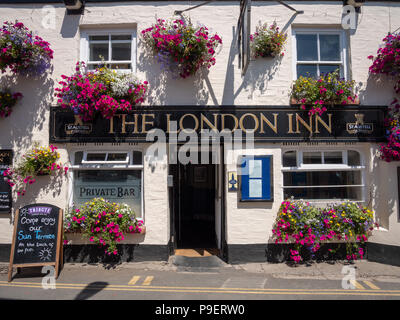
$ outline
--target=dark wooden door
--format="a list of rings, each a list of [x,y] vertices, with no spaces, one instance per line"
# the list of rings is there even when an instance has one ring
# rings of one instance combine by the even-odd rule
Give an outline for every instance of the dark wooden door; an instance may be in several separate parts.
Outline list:
[[[177,244],[178,248],[216,248],[215,218],[215,165],[209,164],[188,164],[186,165],[179,165],[179,205],[178,216],[176,220]]]

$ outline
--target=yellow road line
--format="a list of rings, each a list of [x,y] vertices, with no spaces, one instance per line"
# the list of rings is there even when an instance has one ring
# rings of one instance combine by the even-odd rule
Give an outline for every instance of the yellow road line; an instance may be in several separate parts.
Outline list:
[[[128,291],[135,292],[133,291],[142,292],[164,292],[175,293],[179,292],[184,293],[224,293],[241,294],[284,295],[344,295],[367,296],[400,296],[400,292],[396,293],[389,292],[385,293],[381,292],[372,292],[371,290],[362,292],[356,292],[353,290],[342,290],[342,292],[318,292],[316,289],[312,292],[294,292],[290,289],[287,289],[287,291],[278,292],[272,291],[251,291],[229,290],[222,290],[217,288],[213,290],[186,290],[183,286],[180,290],[174,289],[154,289],[153,287],[141,288],[135,287],[127,288],[107,287],[103,287],[101,291]],[[74,286],[65,286],[57,285],[57,289],[91,289],[95,290],[97,288],[93,287],[81,286],[82,287]],[[42,288],[41,285],[26,285],[4,284],[0,284],[0,286],[11,287],[38,288]]]
[[[375,290],[380,290],[380,288],[374,284],[369,281],[365,280],[363,282],[372,289]]]
[[[138,280],[140,279],[140,276],[133,276],[129,282],[128,281],[128,285],[135,285]]]
[[[147,276],[143,282],[142,285],[145,286],[149,286],[154,278],[154,276]]]
[[[56,286],[57,289],[73,289],[77,290],[90,289],[95,290],[99,288],[106,291],[126,291],[149,292],[164,292],[175,293],[179,292],[188,293],[224,293],[247,294],[279,295],[347,295],[370,296],[400,296],[400,290],[380,290],[379,292],[368,290],[347,290],[343,289],[339,290],[335,289],[330,290],[326,289],[257,289],[241,288],[235,289],[231,288],[227,289],[217,288],[204,288],[200,287],[196,288],[186,287],[151,287],[137,286],[133,287],[117,285],[108,286],[104,287],[87,284],[69,284],[58,283]],[[4,282],[0,282],[0,286],[7,287],[32,288],[42,288],[41,283],[20,283],[16,282],[12,283],[8,283],[3,281]]]
[[[373,292],[369,289],[365,289],[363,286],[363,289],[306,289],[286,288],[288,289],[274,288],[269,288],[265,289],[261,288],[229,288],[207,287],[196,287],[168,286],[151,286],[151,288],[156,289],[167,289],[200,290],[216,290],[225,291],[229,290],[250,291],[261,291],[259,292],[268,291],[277,291],[306,292],[311,292],[311,293],[316,291],[321,292],[345,292],[349,291],[356,292]],[[82,288],[89,287],[94,289],[97,288],[103,288],[103,285],[81,284],[77,284],[65,283],[57,282],[57,287],[62,286]],[[16,281],[8,283],[7,281],[0,281],[0,285],[3,284],[7,284],[11,286],[15,285],[16,286],[32,285],[36,286],[41,287],[41,283],[29,282],[22,282]],[[109,288],[113,287],[121,289],[128,289],[132,287],[128,285],[111,285],[111,284],[106,287]],[[382,292],[387,292],[400,293],[400,290],[379,290]],[[134,288],[149,288],[146,286],[138,285]]]
[[[360,290],[364,290],[365,289],[360,283],[355,280],[350,280],[350,284],[351,282],[355,287],[356,288]]]

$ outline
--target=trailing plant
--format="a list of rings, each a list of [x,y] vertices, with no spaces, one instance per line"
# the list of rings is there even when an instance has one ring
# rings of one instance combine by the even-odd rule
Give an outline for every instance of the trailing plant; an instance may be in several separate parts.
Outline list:
[[[222,44],[222,39],[216,34],[210,35],[207,27],[203,26],[195,26],[190,22],[186,22],[185,19],[171,19],[167,21],[163,19],[157,19],[156,23],[141,32],[141,38],[149,54],[157,56],[158,61],[165,70],[173,71],[177,71],[180,77],[185,78],[195,74],[201,67],[205,67],[209,68],[214,65],[216,61],[215,57],[217,48]]]
[[[51,175],[55,173],[64,171],[65,175],[67,172],[69,167],[64,167],[58,161],[60,157],[56,147],[52,145],[48,147],[43,147],[36,144],[32,149],[28,150],[26,154],[22,155],[22,161],[13,168],[9,168],[2,173],[7,178],[9,186],[17,188],[17,195],[25,195],[26,187],[36,182],[37,176],[47,175]]]
[[[373,61],[368,71],[372,74],[383,74],[392,78],[394,82],[394,90],[396,94],[400,95],[400,33],[394,33],[386,36],[383,40],[383,45],[379,48],[375,57],[371,55],[367,57]],[[394,98],[389,107],[389,111],[388,116],[385,120],[387,142],[380,144],[380,158],[388,162],[400,160],[400,103],[398,98]]]
[[[53,58],[53,51],[50,47],[50,44],[37,35],[35,36],[23,23],[16,21],[15,23],[9,22],[4,22],[2,27],[0,30],[0,70],[4,73],[8,68],[15,74],[19,74],[29,76],[40,76],[44,74],[50,66]]]
[[[8,117],[12,113],[12,109],[23,96],[20,92],[13,93],[8,89],[3,89],[5,90],[0,90],[0,118],[4,118]]]
[[[291,98],[294,99],[301,104],[300,108],[303,110],[307,110],[310,115],[318,114],[320,115],[324,113],[330,105],[344,105],[354,103],[357,96],[354,92],[355,80],[350,81],[340,78],[339,72],[338,70],[334,72],[322,75],[317,79],[301,76],[293,83],[291,94]]]
[[[105,65],[96,69],[95,71],[87,71],[84,62],[77,62],[75,69],[75,74],[71,76],[61,75],[63,80],[59,82],[61,88],[56,88],[57,93],[58,103],[61,107],[70,109],[76,114],[80,116],[83,121],[91,121],[97,112],[105,118],[110,118],[118,111],[129,111],[144,102],[144,98],[148,88],[148,81],[141,82],[131,73],[121,73],[115,70],[111,70]]]
[[[133,210],[128,205],[113,203],[102,198],[94,198],[76,209],[71,209],[67,214],[64,221],[64,231],[68,233],[77,232],[81,232],[84,237],[88,238],[90,242],[104,246],[106,255],[118,255],[117,244],[124,239],[124,233],[141,233],[143,226],[143,222],[137,219]],[[68,244],[68,241],[63,242]]]
[[[375,57],[371,55],[367,57],[372,60],[372,64],[369,68],[369,72],[373,74],[384,74],[393,78],[395,83],[394,86],[396,93],[400,93],[400,32],[398,33],[388,34],[383,40],[383,45],[379,48]]]
[[[287,39],[287,34],[280,31],[275,21],[272,25],[268,25],[268,23],[260,24],[256,27],[256,32],[250,36],[250,47],[251,53],[254,58],[261,57],[275,57],[279,55],[282,56],[285,54],[282,51]]]
[[[363,258],[364,252],[362,246],[367,240],[374,227],[379,225],[373,221],[373,212],[368,208],[349,201],[338,204],[333,204],[321,209],[304,202],[289,200],[282,202],[272,232],[275,239],[275,243],[288,242],[294,242],[294,249],[290,250],[291,259],[297,263],[303,260],[301,253],[301,248],[307,248],[310,252],[312,258],[321,247],[322,242],[342,240],[346,241],[347,260],[354,260],[358,258]]]

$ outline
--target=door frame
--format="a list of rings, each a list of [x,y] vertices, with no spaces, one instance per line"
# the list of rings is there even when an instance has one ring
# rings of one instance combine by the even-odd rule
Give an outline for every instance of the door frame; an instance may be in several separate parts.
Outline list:
[[[220,227],[216,236],[216,244],[219,251],[219,255],[223,260],[227,261],[226,223],[226,205],[225,174],[224,151],[224,147],[221,143],[216,146],[210,144],[207,152],[213,152],[220,161],[215,164],[214,176],[215,182],[215,190],[214,201],[216,201],[219,193],[220,197],[219,202],[220,215],[219,219]],[[179,163],[174,164],[168,163],[168,175],[172,182],[172,186],[168,187],[170,223],[170,234],[168,246],[169,246],[169,254],[172,256],[177,248],[176,221],[176,217],[179,216],[179,211],[181,210],[179,198],[180,194],[180,176]],[[200,152],[202,151],[201,146],[199,146],[198,155],[200,162]],[[216,230],[217,216],[215,216],[215,228]],[[218,209],[215,204],[214,213]],[[176,146],[179,150],[180,145]]]

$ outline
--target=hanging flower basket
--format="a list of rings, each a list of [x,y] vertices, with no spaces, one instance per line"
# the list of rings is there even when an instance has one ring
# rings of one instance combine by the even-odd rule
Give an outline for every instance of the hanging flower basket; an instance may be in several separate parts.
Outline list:
[[[20,92],[13,93],[8,89],[3,89],[5,90],[0,90],[0,118],[4,118],[8,117],[12,113],[12,109],[23,96]]]
[[[329,106],[355,104],[359,103],[358,97],[354,92],[355,81],[348,81],[340,78],[338,70],[335,72],[323,75],[317,79],[300,76],[293,84],[291,92],[291,104],[300,104],[300,109],[304,110],[308,110],[309,115],[317,114],[321,115],[326,111]]]
[[[263,57],[263,58],[268,57],[284,56],[283,49],[287,39],[287,34],[280,32],[276,22],[272,23],[274,24],[269,25],[265,22],[263,25],[259,24],[256,28],[256,32],[250,36],[250,47],[251,53],[254,58]]]
[[[80,116],[83,121],[91,121],[96,113],[100,113],[102,117],[109,119],[118,111],[130,111],[143,102],[148,88],[148,81],[141,82],[131,73],[119,73],[118,71],[109,69],[107,66],[100,67],[93,71],[87,71],[84,62],[77,62],[75,75],[69,76],[62,75],[63,81],[58,82],[62,88],[56,88],[56,96],[58,99],[58,104],[63,108],[71,109],[76,114]]]
[[[3,176],[7,178],[8,184],[12,187],[18,188],[17,194],[22,196],[25,195],[26,187],[36,182],[36,177],[41,176],[47,176],[57,172],[62,172],[67,173],[69,167],[63,167],[61,163],[58,163],[60,156],[55,146],[51,145],[48,147],[43,147],[36,144],[35,146],[22,156],[22,161],[13,168],[9,168],[3,172]]]
[[[168,20],[158,19],[156,23],[141,32],[142,40],[149,54],[157,57],[158,61],[164,69],[178,72],[180,77],[185,78],[195,74],[201,67],[205,67],[209,68],[214,65],[216,61],[215,57],[217,48],[222,44],[222,39],[216,34],[210,35],[207,27],[203,26],[194,26],[189,22],[184,19]]]
[[[50,47],[50,44],[38,36],[34,36],[32,32],[20,22],[16,21],[15,23],[9,22],[4,22],[2,27],[0,30],[0,70],[4,73],[9,68],[14,74],[18,74],[26,76],[41,76],[49,69],[53,55],[53,51]]]
[[[395,83],[394,88],[396,93],[400,93],[400,33],[394,33],[386,36],[383,40],[383,46],[379,48],[375,57],[371,55],[367,57],[373,61],[373,62],[369,69],[370,73],[375,74],[384,74],[393,78]]]

